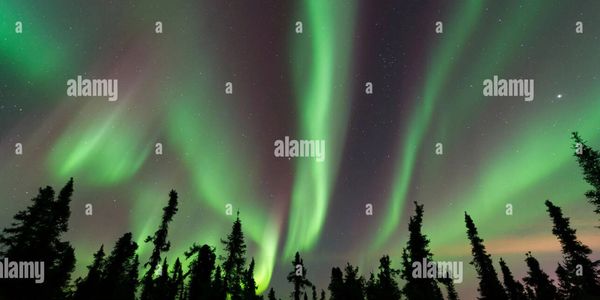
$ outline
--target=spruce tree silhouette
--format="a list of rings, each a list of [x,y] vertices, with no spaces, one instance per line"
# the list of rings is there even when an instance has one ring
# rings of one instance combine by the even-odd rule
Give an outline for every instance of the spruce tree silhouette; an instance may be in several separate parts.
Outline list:
[[[561,245],[563,256],[563,261],[559,265],[556,272],[560,280],[560,294],[567,299],[600,299],[600,280],[597,269],[598,265],[598,261],[592,262],[589,256],[592,252],[590,248],[578,240],[576,236],[576,230],[571,228],[569,218],[563,216],[561,208],[554,205],[551,201],[545,200],[547,210],[553,222],[553,227],[552,232],[558,239]]]
[[[154,279],[153,285],[154,284],[152,293],[151,297],[155,299],[171,300],[169,293],[170,285],[169,287],[170,281],[170,277],[168,272],[169,266],[165,257],[161,266],[158,270],[160,273],[158,277]]]
[[[279,300],[276,297],[275,292],[273,288],[272,287],[269,291],[267,299],[270,300]]]
[[[531,255],[531,251],[526,254],[526,263],[529,268],[528,275],[523,279],[526,284],[533,290],[534,294],[534,300],[550,300],[559,299],[557,294],[556,289],[552,281],[546,273],[542,270],[538,261]]]
[[[325,291],[323,290],[321,290],[320,300],[325,300],[326,296]]]
[[[330,292],[330,300],[344,300],[344,285],[343,274],[340,268],[336,267],[332,268],[330,284],[329,284],[328,288]]]
[[[218,291],[214,290],[212,286],[212,277],[215,270],[216,255],[213,248],[208,245],[199,246],[195,244],[193,244],[189,251],[185,252],[186,259],[196,256],[189,265],[189,274],[190,278],[188,287],[189,293],[189,300],[209,300],[218,298]]]
[[[288,275],[287,278],[288,282],[292,283],[294,287],[291,296],[294,300],[300,300],[302,295],[307,294],[306,287],[312,286],[312,283],[306,278],[307,270],[299,253],[300,252],[296,252],[294,260],[292,261],[293,269]]]
[[[375,300],[379,298],[379,294],[380,292],[378,288],[376,280],[374,275],[371,271],[369,278],[366,283],[365,286],[365,296],[367,300]]]
[[[243,299],[246,300],[255,300],[259,298],[256,295],[256,291],[257,287],[256,283],[254,279],[254,274],[255,262],[253,258],[252,257],[250,264],[248,268],[244,274],[243,283]]]
[[[245,273],[245,262],[246,246],[242,229],[242,225],[239,216],[239,212],[238,210],[236,219],[232,227],[231,233],[227,236],[227,240],[220,240],[225,247],[226,257],[220,256],[223,261],[224,280],[223,280],[226,291],[232,300],[242,300],[242,288],[241,284]]]
[[[312,288],[312,300],[318,300],[317,295],[316,287],[313,283]]]
[[[212,291],[213,289],[212,298],[209,299],[221,300],[225,300],[226,298],[226,289],[222,274],[221,267],[219,266],[218,265],[215,271],[214,279],[212,285]]]
[[[174,264],[173,271],[170,283],[170,288],[169,299],[184,299],[183,297],[185,293],[185,287],[184,283],[185,277],[184,277],[182,265],[179,258],[177,258]]]
[[[73,300],[100,300],[99,297],[103,287],[102,286],[104,274],[103,273],[105,265],[105,254],[102,245],[98,251],[94,254],[94,258],[93,263],[88,267],[88,274],[84,279],[78,278],[75,284],[76,289],[73,296]]]
[[[51,187],[40,188],[37,196],[32,199],[32,204],[24,210],[17,213],[14,217],[14,222],[0,234],[0,255],[12,261],[44,262],[44,283],[35,283],[33,279],[0,281],[0,299],[9,299],[13,300],[24,299],[30,300],[43,299],[65,299],[69,293],[68,286],[75,263],[74,249],[69,242],[62,241],[60,236],[68,230],[68,220],[70,216],[70,203],[73,192],[73,179],[71,178],[63,188],[56,199],[54,191]]]
[[[399,275],[400,271],[392,268],[389,256],[385,255],[380,259],[379,272],[376,279],[372,272],[366,285],[365,292],[367,299],[371,300],[375,299],[382,300],[397,300],[401,298],[401,292],[395,279],[393,278]]]
[[[344,278],[343,287],[342,291],[344,299],[351,300],[364,300],[365,298],[364,292],[365,288],[365,281],[363,277],[359,276],[359,272],[358,267],[354,267],[349,263],[347,263],[344,273]]]
[[[586,142],[581,138],[577,132],[572,132],[572,138],[574,142],[575,156],[583,172],[584,180],[592,186],[592,189],[586,192],[585,195],[591,204],[595,205],[595,213],[600,214],[600,152],[597,151],[588,146]]]
[[[503,280],[504,284],[509,300],[527,300],[527,296],[525,292],[524,286],[518,281],[515,280],[513,276],[511,271],[504,260],[500,258],[499,262],[503,276]]]
[[[472,246],[472,250],[473,260],[469,263],[474,266],[478,274],[479,282],[479,286],[478,290],[480,294],[480,299],[493,300],[504,300],[508,299],[506,293],[499,280],[493,265],[491,257],[486,251],[482,240],[478,235],[477,229],[471,217],[465,212],[465,221],[467,229],[467,234]]]
[[[105,263],[104,269],[101,273],[103,274],[101,288],[98,294],[101,295],[100,299],[134,300],[138,284],[138,270],[139,264],[138,257],[136,253],[138,246],[132,239],[132,233],[126,233],[119,238]]]
[[[406,246],[403,250],[403,269],[400,276],[407,282],[402,290],[407,299],[412,300],[429,299],[427,300],[443,299],[443,296],[435,278],[427,278],[426,274],[422,274],[419,279],[413,276],[413,263],[417,262],[421,264],[425,258],[428,261],[433,261],[433,256],[429,248],[429,241],[426,236],[422,233],[423,211],[423,206],[414,201],[415,207],[415,215],[410,218],[408,227],[409,231],[409,239]]]
[[[141,300],[164,300],[155,296],[155,295],[162,294],[162,291],[155,291],[156,283],[155,285],[154,276],[156,271],[161,260],[161,253],[168,251],[170,248],[170,243],[167,239],[168,233],[168,227],[174,216],[178,210],[178,196],[175,190],[170,191],[168,204],[163,209],[163,214],[161,222],[158,229],[153,236],[148,236],[145,241],[146,243],[153,242],[154,247],[148,262],[143,266],[148,268],[142,282],[142,289]]]
[[[448,272],[446,276],[446,278],[440,278],[439,281],[446,286],[447,295],[447,299],[450,300],[457,300],[459,299],[458,294],[455,288],[453,280],[450,273]]]

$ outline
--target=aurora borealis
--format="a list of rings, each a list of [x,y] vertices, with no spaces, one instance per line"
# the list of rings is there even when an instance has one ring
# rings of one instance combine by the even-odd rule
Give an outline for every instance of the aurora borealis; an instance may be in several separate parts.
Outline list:
[[[563,208],[581,240],[594,250],[593,258],[599,259],[598,219],[583,195],[588,188],[572,154],[570,133],[577,130],[593,147],[600,148],[600,4],[596,1],[414,1],[303,0],[295,1],[89,1],[0,1],[0,217],[4,228],[17,211],[24,208],[40,186],[61,186],[72,176],[76,183],[68,238],[77,251],[77,276],[82,273],[100,244],[111,247],[118,236],[130,230],[140,245],[141,262],[150,254],[144,238],[155,230],[170,188],[178,191],[181,207],[171,226],[169,258],[181,257],[193,242],[220,247],[219,240],[227,234],[236,215],[226,215],[227,205],[240,212],[260,293],[272,285],[283,294],[291,288],[286,280],[295,251],[302,253],[311,281],[326,290],[331,268],[350,262],[359,266],[363,275],[376,270],[380,256],[387,253],[397,267],[406,239],[408,217],[413,213],[413,200],[425,205],[424,227],[436,259],[470,261],[470,252],[463,219],[464,210],[472,216],[495,263],[502,256],[519,279],[525,274],[524,253],[532,251],[552,277],[561,251],[543,204],[547,198]],[[327,147],[325,162],[301,158],[287,160],[273,157],[273,142],[286,136],[302,139],[324,139]],[[119,101],[110,102],[104,97],[69,97],[66,93],[67,81],[78,76],[119,79]],[[483,97],[481,81],[494,77],[535,79],[535,99],[528,103],[521,97]],[[473,267],[465,263],[465,281],[456,287],[464,299],[474,298],[478,290]],[[93,216],[83,214],[86,203],[93,204]],[[15,143],[23,144],[23,155],[15,155]],[[505,210],[508,203],[514,205],[514,214],[507,217]],[[583,34],[574,32],[577,21],[583,22]],[[23,22],[23,33],[15,33],[15,22]],[[373,83],[373,94],[365,94],[365,83]],[[435,154],[435,143],[443,144],[443,155]],[[436,21],[443,22],[443,33],[435,33]],[[366,204],[373,204],[373,215],[365,215]],[[154,32],[157,21],[162,22],[162,33]],[[162,155],[155,155],[156,143],[162,146]],[[225,93],[228,81],[232,84],[232,94]]]

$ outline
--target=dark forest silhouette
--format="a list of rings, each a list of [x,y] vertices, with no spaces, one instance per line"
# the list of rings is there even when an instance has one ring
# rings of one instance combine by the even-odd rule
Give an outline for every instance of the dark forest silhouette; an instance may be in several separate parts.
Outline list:
[[[41,188],[29,207],[14,216],[14,222],[0,234],[0,255],[14,261],[43,261],[45,265],[45,281],[38,285],[31,279],[0,279],[0,299],[135,300],[223,300],[228,298],[233,300],[278,299],[278,295],[292,300],[339,300],[458,299],[452,278],[414,277],[412,262],[435,261],[426,235],[421,232],[425,207],[415,202],[415,213],[409,220],[407,244],[397,259],[399,269],[394,268],[393,260],[387,255],[381,257],[377,274],[371,273],[367,279],[361,275],[358,268],[348,263],[343,269],[333,266],[327,293],[309,280],[307,268],[300,254],[295,254],[287,279],[292,287],[286,291],[275,291],[272,287],[263,295],[256,295],[257,285],[254,279],[254,258],[247,259],[245,240],[239,211],[229,234],[222,242],[223,255],[217,256],[215,246],[193,244],[181,259],[189,261],[185,271],[179,258],[166,258],[171,245],[168,239],[169,225],[178,212],[178,194],[171,190],[160,224],[154,234],[144,241],[154,247],[147,262],[140,264],[137,252],[138,247],[131,233],[126,233],[117,240],[109,254],[101,244],[85,276],[72,281],[71,276],[75,266],[74,248],[61,237],[67,231],[71,199],[75,183],[70,179],[57,196],[51,187]],[[563,258],[557,265],[555,272],[559,282],[553,281],[530,251],[523,256],[528,269],[527,275],[521,280],[515,279],[506,262],[500,257],[497,267],[487,250],[472,217],[465,211],[466,234],[472,250],[472,261],[479,283],[479,299],[506,300],[600,299],[600,281],[599,262],[590,260],[591,249],[576,238],[576,230],[571,227],[569,218],[564,216],[561,208],[546,200],[546,210],[553,223],[552,232],[560,242]],[[582,170],[584,179],[593,188],[584,194],[600,215],[600,152],[589,147],[576,133],[572,133],[576,159]],[[500,280],[496,266],[502,275]],[[405,282],[400,288],[399,281]]]

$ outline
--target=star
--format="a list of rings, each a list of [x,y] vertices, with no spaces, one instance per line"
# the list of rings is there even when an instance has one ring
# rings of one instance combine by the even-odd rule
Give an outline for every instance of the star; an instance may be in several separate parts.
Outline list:
[[[556,98],[559,99],[560,99],[564,96],[561,94],[557,94]]]

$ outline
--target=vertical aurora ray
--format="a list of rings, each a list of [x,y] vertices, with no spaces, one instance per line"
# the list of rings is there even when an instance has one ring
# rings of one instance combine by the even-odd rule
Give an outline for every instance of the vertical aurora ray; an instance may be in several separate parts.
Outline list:
[[[401,143],[402,147],[395,168],[395,176],[386,214],[379,229],[376,234],[371,249],[375,251],[384,245],[397,227],[400,221],[402,211],[411,181],[414,168],[420,146],[428,127],[434,111],[436,103],[439,99],[439,95],[454,62],[451,58],[457,56],[479,20],[483,7],[484,1],[466,1],[463,6],[457,9],[453,21],[448,24],[455,24],[456,29],[448,30],[444,35],[442,43],[437,49],[427,70],[427,77],[423,91],[422,103],[417,104],[417,108],[407,126],[408,130],[406,138]]]
[[[225,80],[217,67],[222,58],[195,43],[190,43],[176,54],[173,66],[186,66],[165,71],[174,78],[167,88],[161,89],[160,98],[169,100],[166,110],[167,141],[173,148],[188,179],[189,193],[194,195],[192,205],[207,209],[206,215],[213,221],[207,224],[207,234],[201,233],[192,236],[192,240],[201,244],[214,242],[215,237],[225,237],[229,232],[236,213],[239,209],[244,231],[248,244],[248,259],[253,256],[256,262],[255,277],[258,287],[257,293],[263,293],[268,287],[275,265],[280,233],[279,213],[272,208],[263,205],[266,195],[262,190],[259,164],[254,158],[257,152],[257,145],[250,139],[244,139],[238,133],[243,124],[237,120],[236,109],[236,98],[225,94]],[[206,36],[201,25],[196,31],[184,32],[179,33],[178,39],[195,41],[197,36]],[[233,215],[225,215],[228,203],[233,207]],[[211,70],[206,76],[198,77],[198,70]],[[219,238],[214,245],[218,252],[222,250]],[[212,42],[210,37],[206,42]]]
[[[297,251],[310,250],[318,240],[327,212],[328,204],[340,160],[348,116],[349,104],[347,97],[347,75],[352,44],[351,38],[354,27],[355,1],[330,1],[308,0],[303,3],[302,10],[305,15],[303,22],[304,31],[302,35],[292,35],[294,80],[299,112],[299,139],[308,139],[325,140],[326,148],[324,162],[317,162],[313,159],[297,159],[295,166],[296,170],[291,198],[288,231],[283,257],[289,258]]]
[[[275,223],[268,215],[269,210],[260,205],[260,197],[252,186],[256,179],[250,159],[241,151],[236,150],[244,147],[234,139],[234,135],[218,123],[215,118],[222,113],[223,107],[217,108],[219,112],[208,110],[218,105],[215,101],[208,101],[206,96],[200,96],[200,106],[193,103],[199,101],[194,98],[180,99],[174,104],[169,116],[169,136],[177,150],[182,156],[191,178],[195,192],[202,204],[206,204],[215,213],[225,216],[226,205],[231,204],[235,210],[239,209],[242,214],[244,231],[247,235],[259,248],[256,259],[257,263],[255,277],[261,293],[267,289],[275,262],[275,254],[278,242],[279,230],[279,224]],[[221,235],[226,234],[228,230],[222,230]],[[190,85],[188,90],[196,90]],[[227,225],[220,228],[229,228]]]
[[[530,1],[524,4],[515,4],[511,12],[512,12],[504,22],[508,24],[518,24],[518,26],[503,26],[496,33],[487,35],[491,38],[487,43],[492,53],[483,54],[479,56],[477,61],[468,76],[470,82],[479,83],[485,78],[490,77],[494,74],[499,74],[506,68],[507,64],[517,51],[522,47],[518,46],[530,35],[540,28],[550,20],[553,15],[546,11],[540,13],[542,7],[545,2],[536,0],[537,1]],[[461,113],[457,114],[453,114],[449,117],[443,116],[441,124],[437,129],[437,135],[442,140],[446,140],[449,138],[445,133],[445,129],[452,124],[456,124],[463,121],[470,116],[477,115],[475,109],[483,110],[484,106],[473,105],[473,96],[471,90],[464,89],[462,93],[452,98],[455,109]],[[494,63],[490,65],[489,60],[494,57]],[[554,10],[553,12],[557,13],[561,10]]]

